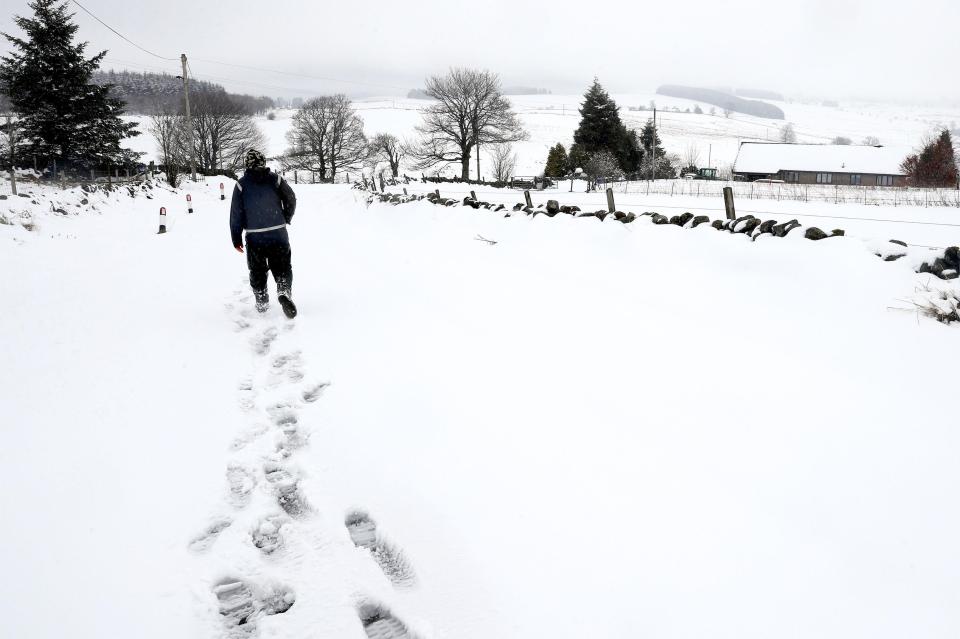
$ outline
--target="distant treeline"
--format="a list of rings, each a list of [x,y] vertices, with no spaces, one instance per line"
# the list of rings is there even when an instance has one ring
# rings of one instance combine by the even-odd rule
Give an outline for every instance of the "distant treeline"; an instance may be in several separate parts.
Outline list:
[[[176,77],[168,74],[109,70],[94,72],[92,79],[95,84],[113,84],[112,94],[126,102],[128,113],[152,114],[164,111],[178,111],[183,105],[183,82]],[[269,97],[227,93],[223,86],[206,81],[191,79],[190,84],[191,94],[210,93],[219,93],[228,95],[234,103],[240,104],[244,112],[250,115],[258,114],[275,107],[275,101]]]
[[[751,115],[758,117],[781,120],[785,118],[783,111],[774,105],[754,100],[748,100],[731,94],[716,90],[676,85],[663,85],[657,89],[657,93],[661,95],[698,101],[716,106],[729,111]]]
[[[504,89],[502,93],[505,95],[551,95],[552,91],[548,89],[530,87],[516,86],[514,87],[508,87]]]
[[[756,89],[736,89],[735,94],[741,97],[755,99],[763,100],[786,101],[783,95],[772,91]]]
[[[425,90],[421,89],[412,89],[408,92],[407,97],[409,99],[415,99],[432,100],[433,98],[427,94]]]

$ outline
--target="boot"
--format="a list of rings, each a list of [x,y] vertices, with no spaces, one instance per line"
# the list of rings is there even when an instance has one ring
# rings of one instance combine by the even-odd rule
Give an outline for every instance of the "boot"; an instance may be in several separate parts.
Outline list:
[[[281,306],[283,311],[287,318],[292,319],[297,316],[297,309],[290,296],[290,291],[285,291],[278,294],[278,301]]]
[[[259,313],[263,313],[267,311],[269,307],[269,298],[267,289],[260,290],[254,290],[255,304],[256,309]]]

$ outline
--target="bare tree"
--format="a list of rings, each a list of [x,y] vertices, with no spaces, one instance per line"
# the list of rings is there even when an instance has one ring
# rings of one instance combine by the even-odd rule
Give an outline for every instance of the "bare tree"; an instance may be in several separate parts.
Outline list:
[[[222,169],[235,170],[242,167],[242,158],[248,148],[265,147],[265,138],[251,116],[246,113],[243,106],[237,103],[224,92],[200,93],[192,103],[192,122],[194,137],[194,142],[198,168],[208,172]],[[189,149],[189,141],[181,139],[180,146]]]
[[[469,179],[469,165],[474,148],[478,145],[489,145],[515,142],[527,138],[508,100],[503,97],[498,76],[488,71],[453,68],[444,76],[432,76],[426,80],[426,93],[438,101],[424,110],[424,122],[416,128],[421,137],[419,144],[410,151],[416,168],[421,170],[440,165],[460,163],[462,180]]]
[[[689,143],[685,149],[682,160],[684,167],[691,167],[698,166],[700,157],[700,151],[698,146],[694,143]]]
[[[492,174],[494,181],[501,182],[506,182],[513,176],[517,162],[517,157],[513,150],[512,144],[508,143],[494,144],[490,153]]]
[[[599,178],[610,178],[615,179],[621,176],[622,172],[615,156],[609,150],[601,150],[591,155],[584,168],[589,177],[595,180]]]
[[[868,136],[863,139],[862,144],[869,146],[880,146],[880,139],[875,136]]]
[[[406,150],[404,146],[396,136],[388,133],[379,133],[372,137],[370,143],[370,150],[371,154],[378,161],[384,161],[388,163],[393,177],[396,178],[399,174],[400,163],[406,154]]]
[[[155,139],[167,180],[171,186],[177,187],[181,166],[186,162],[180,143],[186,138],[182,131],[185,123],[184,118],[168,108],[159,107],[155,114],[149,117],[148,130]]]
[[[361,167],[369,156],[369,147],[363,129],[363,122],[353,109],[351,101],[343,94],[323,96],[306,101],[292,119],[291,129],[287,136],[291,146],[285,160],[287,167],[316,171],[324,181],[335,179],[337,171]]]
[[[792,144],[797,142],[797,137],[792,123],[787,123],[781,128],[780,135],[780,142]]]

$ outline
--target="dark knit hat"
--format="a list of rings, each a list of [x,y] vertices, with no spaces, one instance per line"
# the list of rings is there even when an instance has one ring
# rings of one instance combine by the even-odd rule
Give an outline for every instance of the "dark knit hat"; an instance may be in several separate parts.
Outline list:
[[[245,159],[245,168],[248,169],[262,168],[266,166],[266,158],[261,152],[255,149],[249,149],[246,154]]]

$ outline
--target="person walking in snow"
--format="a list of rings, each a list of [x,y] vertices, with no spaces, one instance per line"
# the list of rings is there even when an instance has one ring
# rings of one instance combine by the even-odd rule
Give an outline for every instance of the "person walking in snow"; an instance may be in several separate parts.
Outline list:
[[[245,157],[245,173],[238,181],[233,192],[230,216],[230,228],[233,245],[238,252],[244,253],[243,232],[246,236],[246,253],[250,282],[254,294],[256,309],[262,313],[268,309],[267,272],[272,272],[276,284],[278,300],[285,315],[289,318],[296,317],[297,310],[292,299],[292,278],[291,251],[287,227],[291,222],[296,206],[296,198],[292,188],[282,177],[268,169],[264,155],[255,149],[249,149]]]

